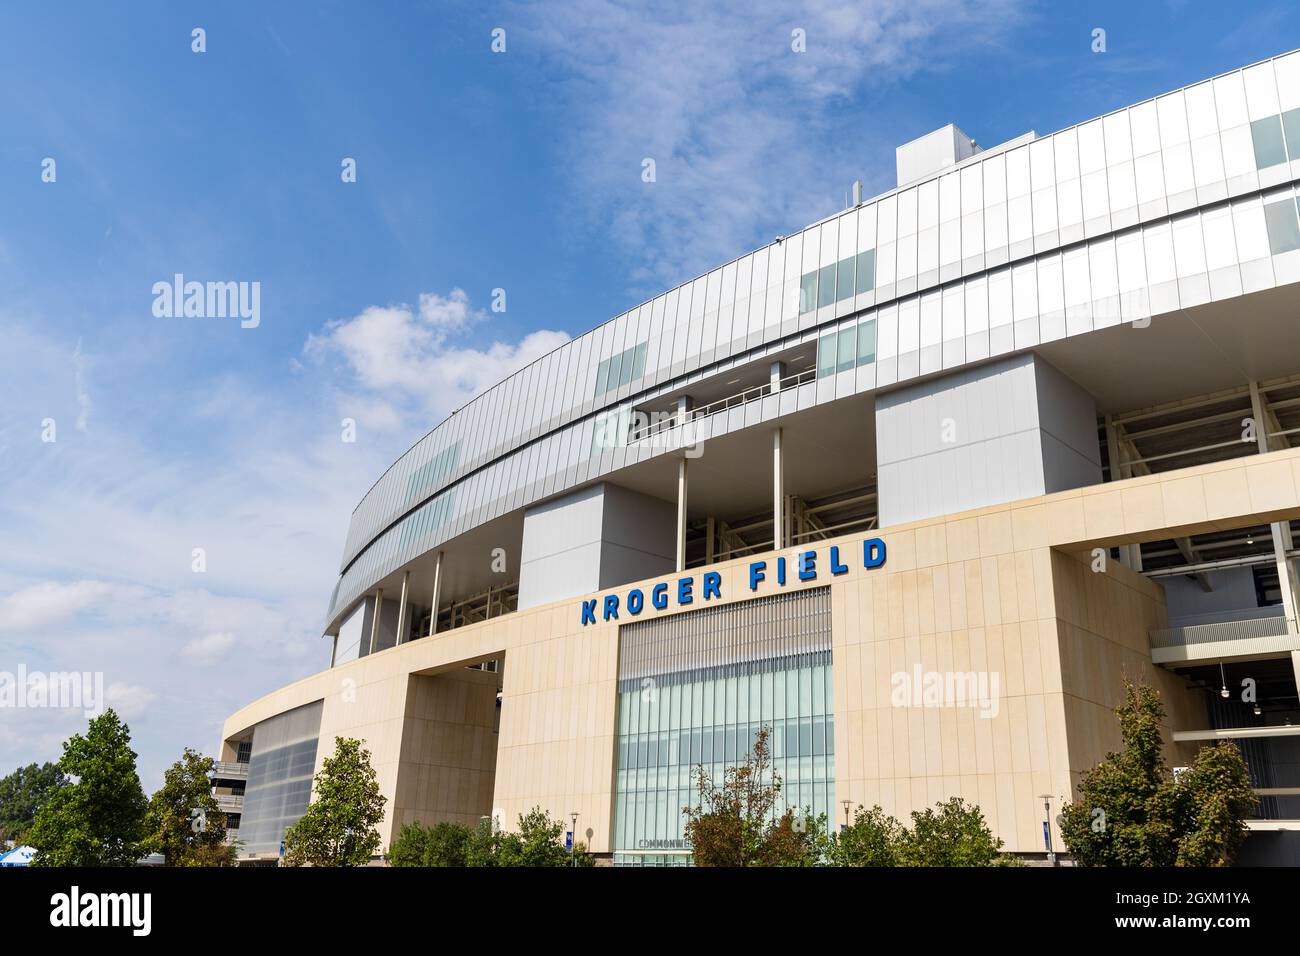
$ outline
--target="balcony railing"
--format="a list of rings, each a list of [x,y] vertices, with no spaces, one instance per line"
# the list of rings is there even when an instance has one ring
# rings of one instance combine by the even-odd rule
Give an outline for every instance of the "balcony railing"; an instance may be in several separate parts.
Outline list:
[[[248,764],[241,762],[230,762],[216,761],[213,767],[213,776],[225,779],[247,779],[248,773]]]
[[[218,794],[214,796],[216,802],[219,809],[225,813],[242,813],[243,795]]]
[[[1288,631],[1286,618],[1279,614],[1263,617],[1152,630],[1150,634],[1152,648],[1185,647],[1198,644],[1211,644],[1263,638],[1286,638]]]
[[[817,369],[813,368],[783,378],[775,382],[764,383],[687,411],[684,417],[672,414],[650,424],[644,429],[629,437],[629,442],[640,441],[663,433],[687,423],[698,420],[777,395],[784,390],[815,381]]]

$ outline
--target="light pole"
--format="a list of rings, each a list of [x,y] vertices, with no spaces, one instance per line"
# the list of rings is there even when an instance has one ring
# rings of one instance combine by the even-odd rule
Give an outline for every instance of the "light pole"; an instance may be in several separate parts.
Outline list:
[[[577,827],[577,822],[580,815],[576,812],[571,812],[572,828],[571,865],[576,868],[576,858],[577,838],[578,834]]]
[[[844,811],[844,820],[843,829],[847,829],[849,825],[849,812],[850,802],[847,798],[841,801]]]
[[[1050,806],[1051,794],[1043,794],[1039,796],[1044,802],[1044,822],[1043,822],[1045,841],[1047,853],[1047,859],[1050,865],[1056,866],[1056,856],[1052,847]]]

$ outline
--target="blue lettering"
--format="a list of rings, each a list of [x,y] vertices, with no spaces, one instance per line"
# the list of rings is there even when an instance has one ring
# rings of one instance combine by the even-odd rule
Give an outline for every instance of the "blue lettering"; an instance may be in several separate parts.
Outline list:
[[[661,610],[667,607],[668,602],[667,591],[668,587],[666,583],[658,583],[652,590],[651,602],[654,608]]]
[[[635,616],[642,611],[644,604],[644,593],[639,589],[633,589],[628,593],[626,605],[629,613]]]
[[[847,565],[840,562],[838,546],[831,546],[830,551],[830,567],[832,575],[838,575],[847,573],[848,569]]]
[[[595,608],[597,603],[596,599],[591,599],[583,602],[581,622],[582,626],[596,623]]]
[[[882,539],[874,538],[864,541],[864,567],[869,568],[874,568],[884,565],[886,558],[886,546]]]
[[[815,563],[816,555],[816,551],[807,551],[799,554],[798,569],[798,576],[800,580],[804,581],[816,579],[817,575]]]
[[[705,573],[703,577],[703,599],[708,600],[713,597],[721,597],[720,589],[721,575],[717,572],[710,571]]]
[[[755,591],[759,583],[765,579],[764,570],[766,566],[766,561],[753,561],[749,567],[749,585],[751,591]]]
[[[777,558],[777,584],[783,586],[786,584],[786,559],[783,555]]]
[[[692,603],[693,597],[692,598],[693,579],[689,577],[685,577],[678,580],[678,603],[683,605]]]
[[[608,621],[612,618],[618,620],[618,610],[619,600],[617,595],[607,595],[604,599],[604,609],[603,614],[604,620]]]

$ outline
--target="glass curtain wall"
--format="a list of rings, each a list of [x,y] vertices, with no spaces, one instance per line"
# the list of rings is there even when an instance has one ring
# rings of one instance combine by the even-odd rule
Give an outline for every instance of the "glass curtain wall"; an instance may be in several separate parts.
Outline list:
[[[682,810],[699,802],[691,769],[700,764],[720,783],[726,768],[742,763],[751,752],[760,727],[769,727],[773,769],[784,781],[776,812],[789,808],[834,817],[834,735],[829,588],[818,588],[624,625],[620,629],[618,724],[614,844],[616,865],[689,865]]]

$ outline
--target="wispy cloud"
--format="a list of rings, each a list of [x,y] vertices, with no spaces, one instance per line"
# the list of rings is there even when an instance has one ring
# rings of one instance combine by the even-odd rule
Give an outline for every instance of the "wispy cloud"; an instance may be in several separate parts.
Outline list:
[[[553,81],[542,93],[567,131],[563,149],[571,170],[575,198],[599,228],[611,234],[638,264],[633,277],[650,289],[688,278],[770,238],[833,211],[827,201],[852,179],[871,172],[879,183],[892,171],[892,146],[878,151],[888,161],[868,172],[864,153],[874,134],[870,125],[845,128],[844,115],[861,118],[863,104],[877,101],[921,70],[957,68],[964,53],[997,41],[1020,20],[1015,0],[824,0],[793,9],[772,4],[726,3],[705,7],[687,2],[648,6],[604,0],[580,0],[572,3],[526,6],[519,13]],[[642,161],[655,160],[656,182],[642,183]],[[795,30],[802,30],[807,52],[795,52]]]

